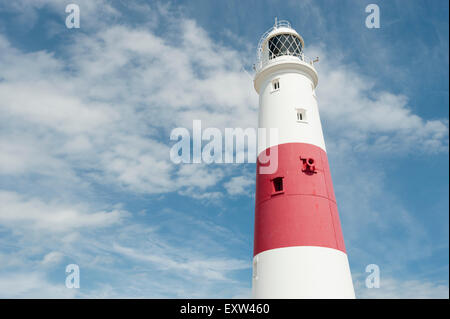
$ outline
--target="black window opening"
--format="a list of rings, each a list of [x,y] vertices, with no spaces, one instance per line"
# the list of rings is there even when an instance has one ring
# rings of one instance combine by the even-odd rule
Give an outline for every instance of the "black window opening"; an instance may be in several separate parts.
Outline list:
[[[286,55],[295,56],[301,58],[302,56],[302,46],[299,38],[291,34],[279,34],[269,39],[268,48],[269,46],[269,60],[281,56]]]
[[[277,80],[273,82],[273,90],[277,90],[281,87],[280,86],[279,80]]]
[[[306,121],[306,110],[302,109],[297,109],[297,121]]]
[[[282,177],[278,177],[273,179],[274,192],[282,192],[283,190],[283,179]]]

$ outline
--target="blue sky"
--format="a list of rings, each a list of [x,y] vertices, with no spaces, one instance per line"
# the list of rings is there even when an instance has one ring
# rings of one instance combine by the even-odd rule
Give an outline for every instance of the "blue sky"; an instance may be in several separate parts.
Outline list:
[[[53,0],[27,1],[0,1],[0,297],[147,297],[250,297],[254,202],[254,164],[173,164],[169,158],[171,130],[176,127],[192,128],[192,120],[201,119],[203,127],[256,127],[258,99],[249,76],[260,36],[272,25],[275,17],[288,20],[306,41],[305,55],[320,57],[317,95],[340,215],[357,298],[448,298],[448,210],[448,116],[449,108],[448,1],[191,1],[187,2],[101,1],[75,1],[80,7],[81,29],[66,29],[66,2]],[[371,2],[380,5],[381,29],[365,28],[365,6]],[[376,263],[381,269],[381,288],[365,289],[365,266]],[[81,289],[65,288],[65,266],[71,263],[80,265]]]

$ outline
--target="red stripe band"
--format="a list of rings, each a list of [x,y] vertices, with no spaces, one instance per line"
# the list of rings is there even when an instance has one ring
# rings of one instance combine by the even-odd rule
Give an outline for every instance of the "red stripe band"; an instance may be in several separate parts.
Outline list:
[[[260,163],[259,156],[257,166],[255,216],[254,255],[266,250],[284,247],[299,246],[317,246],[333,248],[346,252],[338,213],[326,151],[317,146],[303,143],[287,143],[271,147],[270,151],[278,147],[278,170],[273,174],[259,174]]]

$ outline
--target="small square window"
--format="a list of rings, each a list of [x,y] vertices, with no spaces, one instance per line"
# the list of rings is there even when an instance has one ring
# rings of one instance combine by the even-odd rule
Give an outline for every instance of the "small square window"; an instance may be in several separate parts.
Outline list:
[[[279,79],[275,79],[277,80],[272,81],[272,87],[273,91],[279,90],[280,86]]]
[[[283,192],[283,178],[281,177],[277,177],[272,180],[274,188],[274,193]]]
[[[306,114],[306,110],[304,109],[296,109],[296,120],[299,122],[305,122],[307,121]]]

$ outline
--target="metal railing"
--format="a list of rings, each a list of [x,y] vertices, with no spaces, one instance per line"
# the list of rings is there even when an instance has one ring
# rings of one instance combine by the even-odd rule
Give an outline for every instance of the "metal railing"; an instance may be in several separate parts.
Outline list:
[[[258,61],[260,60],[260,56],[262,52],[262,45],[264,41],[271,32],[276,29],[283,27],[289,28],[293,29],[292,28],[290,24],[287,20],[279,20],[281,21],[276,20],[274,25],[263,34],[260,39],[258,43],[257,51],[258,57]]]
[[[262,69],[263,67],[263,62],[265,62],[265,65],[270,63],[270,59],[269,61],[263,61],[263,45],[269,34],[275,30],[282,27],[292,29],[291,25],[288,21],[284,20],[275,20],[275,24],[268,30],[262,35],[258,43],[257,52],[257,61],[254,65],[254,69],[256,72]],[[311,65],[313,65],[315,61],[305,56],[302,51],[301,56],[294,56],[297,58],[300,60],[305,62]],[[287,55],[289,56],[293,56],[294,55]],[[276,59],[271,59],[274,60]]]

